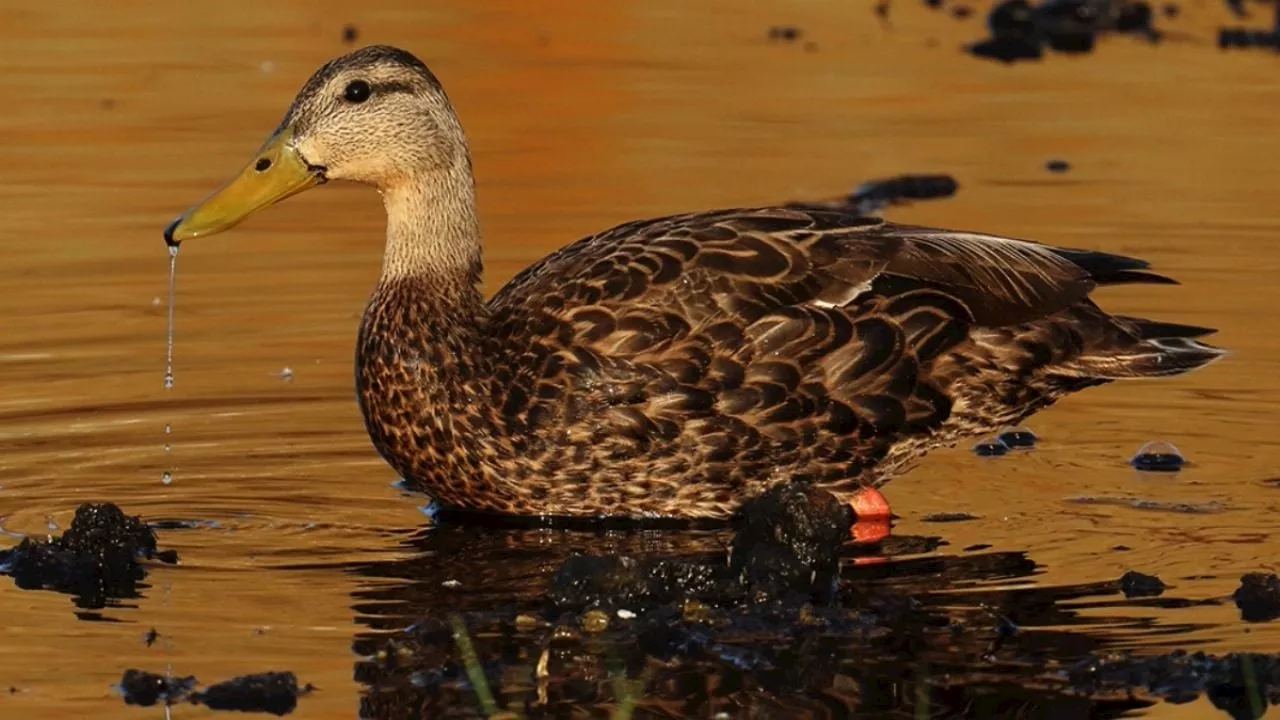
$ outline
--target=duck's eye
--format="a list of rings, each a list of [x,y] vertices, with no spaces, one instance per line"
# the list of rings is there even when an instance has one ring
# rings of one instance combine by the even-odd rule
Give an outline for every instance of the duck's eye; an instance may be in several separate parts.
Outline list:
[[[344,93],[344,99],[351,103],[361,103],[365,101],[370,97],[372,90],[370,86],[366,81],[360,80],[356,80],[349,83],[346,87]]]

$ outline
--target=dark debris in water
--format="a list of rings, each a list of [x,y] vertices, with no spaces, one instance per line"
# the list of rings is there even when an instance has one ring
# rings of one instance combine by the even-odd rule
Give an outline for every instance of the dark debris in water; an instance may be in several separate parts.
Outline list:
[[[161,702],[171,704],[185,699],[197,684],[195,676],[172,677],[134,669],[128,669],[124,673],[119,685],[119,689],[127,705],[149,707]]]
[[[1149,3],[1143,0],[1043,0],[1037,4],[1024,0],[1006,0],[995,5],[987,16],[989,38],[966,47],[972,55],[1007,63],[1041,59],[1047,51],[1069,54],[1080,54],[1092,52],[1100,38],[1112,34],[1138,36],[1152,42],[1158,41],[1162,35],[1153,25],[1154,13]]]
[[[314,690],[311,684],[300,688],[293,672],[271,672],[241,676],[210,686],[203,691],[197,691],[198,680],[193,676],[170,677],[136,669],[129,669],[124,672],[119,688],[126,704],[148,707],[161,702],[171,705],[184,700],[193,704],[200,704],[214,710],[266,713],[281,716],[291,713],[296,707],[298,698]]]
[[[940,512],[927,515],[922,518],[922,522],[935,523],[952,523],[970,521],[980,519],[980,517],[966,512]]]
[[[1126,598],[1155,597],[1161,596],[1167,587],[1158,577],[1130,570],[1120,578],[1119,585]]]
[[[1265,622],[1280,619],[1280,579],[1276,574],[1250,573],[1242,577],[1240,586],[1233,594],[1233,598],[1241,613],[1242,619],[1248,622]]]
[[[1132,571],[1119,579],[1078,586],[1035,586],[1040,566],[1015,551],[936,555],[940,539],[892,535],[872,550],[850,542],[848,509],[824,493],[793,485],[770,492],[751,504],[734,526],[716,531],[505,531],[433,524],[410,543],[422,551],[408,559],[364,564],[356,572],[401,583],[378,582],[359,594],[358,610],[372,631],[356,638],[357,680],[368,688],[361,698],[361,717],[413,718],[446,714],[479,717],[504,710],[552,717],[597,715],[635,695],[637,717],[872,716],[935,717],[1120,717],[1164,698],[1206,694],[1215,702],[1233,695],[1232,658],[1178,654],[1140,659],[1106,654],[1114,641],[1103,629],[1143,626],[1147,620],[1130,616],[1136,607],[1182,608],[1200,602],[1172,596],[1159,578]],[[456,591],[441,593],[439,578],[469,577]],[[1277,657],[1257,656],[1256,667],[1268,673]],[[1259,675],[1264,694],[1278,687],[1269,675]],[[481,686],[494,705],[482,711]],[[1120,595],[1146,599],[1128,604]]]
[[[92,609],[104,608],[109,600],[138,597],[146,571],[141,561],[153,559],[168,563],[178,562],[176,552],[158,550],[155,533],[138,518],[127,516],[114,503],[80,505],[67,532],[44,541],[26,538],[16,547],[0,553],[0,567],[14,578],[15,585],[24,589],[47,589],[74,595],[78,607]]]
[[[189,700],[195,704],[201,704],[213,710],[228,710],[244,712],[259,712],[282,716],[290,713],[296,708],[298,698],[315,689],[310,685],[299,687],[295,673],[285,671],[241,676],[210,686],[204,691],[190,693]]]
[[[1205,693],[1214,706],[1234,718],[1261,718],[1268,704],[1280,704],[1280,656],[1255,653],[1235,653],[1220,657],[1198,652],[1175,651],[1167,654],[1150,657],[1136,657],[1123,653],[1090,656],[1074,665],[1067,673],[1070,683],[1080,691],[1096,694],[1110,693],[1130,694],[1136,691],[1174,703],[1187,703]]]

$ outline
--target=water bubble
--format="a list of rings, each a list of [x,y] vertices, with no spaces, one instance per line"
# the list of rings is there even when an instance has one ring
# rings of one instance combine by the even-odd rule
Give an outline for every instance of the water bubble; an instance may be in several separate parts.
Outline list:
[[[1009,446],[999,438],[985,440],[974,445],[973,452],[978,455],[984,457],[992,457],[1003,456],[1009,452]]]
[[[170,485],[173,481],[172,475],[170,471],[165,471],[162,475],[161,480],[162,484],[166,485]]]
[[[1026,448],[1033,447],[1038,441],[1038,437],[1028,428],[1024,426],[1003,430],[998,436],[998,440],[1010,448]]]
[[[1131,465],[1140,471],[1153,472],[1176,472],[1182,469],[1187,462],[1185,458],[1175,446],[1170,443],[1162,441],[1152,441],[1142,445],[1130,461]]]

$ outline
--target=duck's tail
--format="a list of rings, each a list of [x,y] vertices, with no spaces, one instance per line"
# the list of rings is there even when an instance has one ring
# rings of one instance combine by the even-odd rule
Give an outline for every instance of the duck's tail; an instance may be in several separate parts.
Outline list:
[[[1111,316],[1122,337],[1111,336],[1094,350],[1088,351],[1077,360],[1077,365],[1096,377],[1108,379],[1129,379],[1163,377],[1183,374],[1206,366],[1226,356],[1229,352],[1196,339],[1217,332],[1211,328],[1156,321],[1126,316]]]

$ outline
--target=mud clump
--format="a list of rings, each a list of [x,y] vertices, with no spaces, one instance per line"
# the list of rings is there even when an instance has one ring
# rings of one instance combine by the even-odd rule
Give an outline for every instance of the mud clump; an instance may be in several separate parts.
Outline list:
[[[171,677],[134,669],[128,669],[124,673],[118,688],[127,704],[148,707],[163,701],[168,705],[186,698],[196,685],[195,676]]]
[[[1280,619],[1280,579],[1275,574],[1249,573],[1242,577],[1240,586],[1232,596],[1241,613],[1242,619],[1248,622],[1265,622]]]
[[[838,549],[848,538],[853,519],[850,508],[826,491],[798,484],[779,485],[743,506],[736,518],[730,561],[730,572],[755,599],[777,598],[792,593],[812,593],[828,598],[838,565]]]
[[[1092,52],[1099,38],[1111,34],[1140,36],[1152,42],[1158,41],[1162,35],[1153,25],[1154,13],[1149,3],[1141,0],[1044,0],[1035,6],[1027,0],[1007,0],[994,6],[986,19],[991,38],[970,45],[965,50],[978,57],[1008,63],[1042,59],[1047,50],[1065,54],[1082,54]]]
[[[109,599],[137,597],[147,572],[140,561],[154,559],[169,563],[177,563],[176,552],[158,550],[155,533],[138,518],[127,516],[116,504],[81,504],[67,532],[43,542],[26,537],[18,546],[0,554],[0,564],[20,588],[29,590],[46,589],[74,595],[78,607],[96,609],[105,607]]]
[[[244,712],[262,712],[281,716],[291,712],[297,707],[297,698],[314,690],[310,684],[300,688],[294,673],[285,671],[241,676],[208,687],[205,691],[192,693],[188,699],[194,704],[202,704],[213,710],[230,710]]]
[[[267,713],[282,716],[290,713],[297,707],[297,698],[314,690],[310,684],[300,688],[293,672],[270,672],[242,676],[210,686],[205,691],[195,691],[199,681],[193,676],[175,678],[135,669],[127,669],[118,687],[127,705],[151,706],[163,701],[168,706],[184,700],[192,704],[201,704],[213,710]]]
[[[742,602],[766,602],[793,595],[829,597],[836,573],[839,547],[848,539],[853,518],[849,507],[828,492],[797,484],[779,485],[744,505],[735,520],[728,563],[667,559],[638,559],[626,556],[580,555],[568,558],[554,574],[547,594],[549,615],[597,608],[607,612],[644,613],[680,601],[716,598]]]
[[[1126,598],[1155,597],[1162,595],[1167,586],[1156,576],[1148,575],[1135,571],[1128,571],[1119,579],[1119,586]]]

